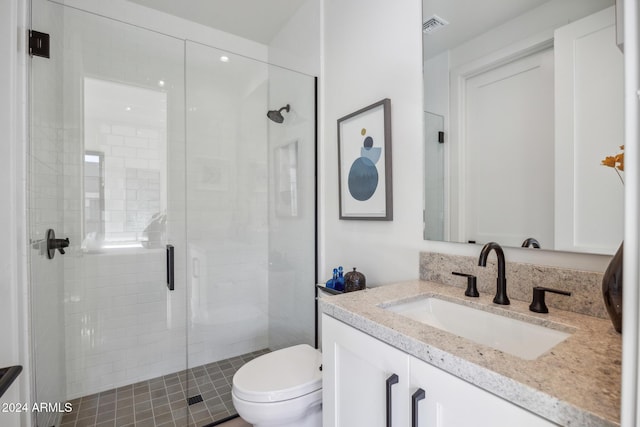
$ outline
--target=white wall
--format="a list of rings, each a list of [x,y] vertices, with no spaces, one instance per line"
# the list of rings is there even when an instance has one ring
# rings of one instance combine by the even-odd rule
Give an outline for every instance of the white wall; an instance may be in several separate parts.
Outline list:
[[[268,51],[269,64],[273,64],[313,76],[318,76],[320,72],[320,0],[307,0],[288,21],[269,44]]]
[[[337,0],[325,0],[323,6],[323,106],[321,124],[321,241],[320,280],[326,280],[335,266],[342,265],[348,270],[354,266],[366,276],[368,285],[386,283],[394,280],[416,278],[418,274],[418,251],[422,244],[422,170],[422,113],[421,2],[417,0],[398,2],[387,0],[342,2]],[[338,219],[337,119],[384,98],[391,99],[392,160],[394,221],[350,221]]]
[[[28,402],[29,372],[29,363],[27,355],[28,338],[26,320],[28,290],[26,284],[26,269],[25,238],[26,234],[25,201],[25,133],[21,123],[24,123],[26,94],[24,90],[26,71],[26,55],[23,39],[18,36],[25,31],[26,11],[21,1],[13,0],[0,2],[0,56],[4,59],[0,65],[0,130],[4,138],[0,148],[0,198],[4,201],[0,210],[0,229],[6,243],[0,247],[0,295],[0,335],[4,341],[0,348],[0,367],[22,365],[26,369],[15,382],[0,399],[0,403],[11,402]],[[26,414],[21,417],[18,413],[1,413],[0,418],[3,426],[10,427],[29,424]]]

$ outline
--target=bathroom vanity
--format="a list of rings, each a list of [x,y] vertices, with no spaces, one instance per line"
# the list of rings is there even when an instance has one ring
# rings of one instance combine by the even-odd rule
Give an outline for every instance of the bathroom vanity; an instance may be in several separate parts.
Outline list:
[[[621,338],[607,320],[552,308],[548,314],[531,313],[526,302],[513,300],[509,306],[498,306],[492,303],[493,295],[485,293],[478,298],[465,297],[459,288],[421,280],[417,280],[375,288],[322,300],[323,322],[323,415],[325,427],[354,426],[529,426],[619,426],[621,361]],[[532,335],[506,332],[497,341],[513,341],[514,346],[541,347],[540,355],[517,356],[494,347],[500,344],[483,337],[468,339],[445,330],[447,321],[428,324],[419,317],[408,315],[404,307],[422,303],[428,298],[458,305],[463,309],[496,315],[503,321],[524,322],[546,331],[564,334],[558,343],[549,343]],[[487,320],[486,330],[502,328]],[[446,311],[435,315],[449,316]]]

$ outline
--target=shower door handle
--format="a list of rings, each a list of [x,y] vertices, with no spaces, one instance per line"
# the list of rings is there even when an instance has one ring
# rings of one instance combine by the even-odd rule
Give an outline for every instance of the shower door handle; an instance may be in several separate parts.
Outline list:
[[[56,238],[55,233],[53,229],[48,229],[46,235],[46,253],[48,259],[53,259],[55,255],[55,251],[58,250],[62,256],[66,253],[64,249],[68,247],[70,243],[69,238],[62,239]]]
[[[167,243],[166,248],[166,258],[167,280],[167,286],[170,291],[174,291],[174,246]]]

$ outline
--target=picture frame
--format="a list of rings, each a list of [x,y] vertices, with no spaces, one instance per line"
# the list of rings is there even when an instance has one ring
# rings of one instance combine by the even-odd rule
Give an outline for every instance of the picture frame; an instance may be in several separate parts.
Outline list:
[[[392,192],[391,107],[390,99],[386,98],[343,117],[337,120],[338,134],[338,167],[339,189],[339,219],[350,220],[372,220],[389,221],[393,220]]]

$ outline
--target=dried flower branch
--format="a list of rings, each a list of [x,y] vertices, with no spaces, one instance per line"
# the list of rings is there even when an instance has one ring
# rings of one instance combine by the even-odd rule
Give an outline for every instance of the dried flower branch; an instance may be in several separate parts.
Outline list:
[[[619,171],[624,171],[624,145],[620,146],[620,148],[623,151],[613,156],[606,156],[601,162],[602,165],[609,167],[614,168],[620,179],[624,185],[624,181]]]

